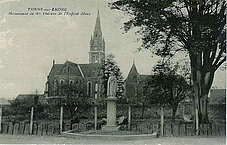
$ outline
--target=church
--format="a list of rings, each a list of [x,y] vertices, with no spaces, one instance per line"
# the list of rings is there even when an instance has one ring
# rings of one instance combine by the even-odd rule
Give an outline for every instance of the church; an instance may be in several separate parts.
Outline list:
[[[147,79],[151,76],[150,75],[140,74],[137,69],[134,61],[133,60],[133,64],[124,82],[125,88],[125,96],[128,98],[134,97],[138,97],[139,94],[137,93],[138,89],[138,87],[142,84],[140,83],[144,83],[149,80]]]
[[[44,94],[45,94],[47,100],[53,98],[60,98],[64,96],[59,90],[59,88],[65,84],[69,83],[70,84],[77,84],[82,85],[82,88],[86,89],[86,93],[88,97],[94,98],[96,93],[98,97],[99,96],[103,90],[103,86],[101,77],[100,76],[102,64],[104,62],[105,58],[105,43],[104,38],[102,35],[101,24],[100,20],[99,11],[98,12],[96,22],[93,34],[93,36],[91,36],[90,45],[90,50],[88,55],[89,59],[89,63],[87,64],[80,64],[68,61],[67,61],[63,64],[56,64],[54,60],[53,59],[53,64],[48,76],[47,77],[47,81],[45,86],[45,90]]]

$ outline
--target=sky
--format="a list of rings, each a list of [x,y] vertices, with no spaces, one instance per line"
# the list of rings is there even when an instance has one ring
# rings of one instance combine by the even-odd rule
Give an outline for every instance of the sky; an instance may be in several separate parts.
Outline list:
[[[15,98],[19,94],[26,94],[35,93],[36,88],[41,93],[43,93],[47,75],[48,75],[51,68],[53,59],[55,59],[55,63],[63,63],[67,60],[78,63],[88,63],[89,42],[94,29],[98,8],[100,13],[102,31],[106,44],[106,54],[111,53],[115,55],[117,64],[119,65],[124,77],[126,77],[132,65],[134,59],[139,72],[142,74],[150,74],[152,68],[156,63],[159,58],[146,51],[137,52],[137,48],[142,44],[136,39],[141,37],[135,34],[135,29],[123,34],[123,23],[128,20],[128,15],[115,10],[111,10],[108,6],[108,2],[112,0],[37,0],[33,1],[29,0],[0,0],[0,97],[11,99]],[[57,8],[66,8],[68,12],[81,13],[83,12],[89,15],[72,15],[74,16],[65,15],[49,16],[40,14],[38,15],[9,15],[9,12],[27,12],[32,13],[27,8],[44,8],[48,9]],[[213,87],[222,88],[226,87],[225,82],[226,78],[225,71],[218,71],[215,76]]]

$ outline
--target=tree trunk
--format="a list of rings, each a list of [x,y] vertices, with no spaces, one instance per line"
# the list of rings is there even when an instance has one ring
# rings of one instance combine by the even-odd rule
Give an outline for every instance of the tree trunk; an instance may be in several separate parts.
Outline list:
[[[177,108],[178,107],[173,107],[172,110],[172,114],[171,127],[171,135],[174,136],[174,131],[175,119]]]
[[[194,89],[195,93],[194,100],[194,104],[195,116],[194,114],[195,118],[195,131],[196,135],[199,135],[199,131],[200,117],[201,116],[200,113],[200,102],[199,104],[200,96],[199,98],[200,94],[199,96],[200,93],[198,84],[194,84]]]
[[[208,117],[207,109],[208,99],[208,94],[205,94],[205,96],[204,94],[200,100],[200,102],[201,106],[200,104],[201,108],[200,106],[201,110],[200,108],[201,112],[201,119],[200,123],[208,123],[209,122]]]

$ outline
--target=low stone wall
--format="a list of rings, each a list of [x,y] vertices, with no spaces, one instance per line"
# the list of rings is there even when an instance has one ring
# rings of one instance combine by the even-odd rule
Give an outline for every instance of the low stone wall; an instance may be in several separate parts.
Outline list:
[[[11,122],[3,122],[2,125],[2,132],[0,133],[7,134],[26,134],[24,135],[30,134],[30,125],[31,124],[22,122],[18,123],[14,123],[14,124]],[[33,125],[33,129],[32,134],[35,135],[50,135],[59,134],[59,124],[57,123],[34,123]]]
[[[218,123],[215,123],[211,124],[201,124],[200,126],[200,130],[199,134],[202,136],[226,136],[226,126],[227,125]],[[194,124],[186,124],[180,123],[175,125],[173,130],[174,136],[194,136],[195,134],[195,128]],[[131,130],[134,131],[142,133],[149,133],[160,132],[160,124],[158,123],[149,123],[145,124],[132,124],[131,126]],[[166,123],[165,125],[164,123],[164,136],[171,136],[171,125],[170,123]]]
[[[33,124],[33,129],[32,134],[35,135],[56,135],[60,134],[60,124],[55,122],[53,123],[39,122]],[[30,134],[30,125],[27,121],[27,123],[23,122],[16,123],[8,122],[3,122],[2,125],[2,132],[0,132],[0,133],[7,134],[12,134],[16,135],[19,134],[23,134],[25,135]],[[75,124],[72,126],[76,131],[77,132],[82,132],[88,130],[92,128],[93,130],[93,125],[92,127],[87,124],[79,123],[81,124]],[[71,130],[71,125],[69,121],[65,121],[63,124],[63,131],[67,131]]]
[[[33,129],[32,134],[35,135],[56,135],[60,134],[60,124],[56,122],[52,123],[48,122],[49,123],[43,122],[37,122],[33,124]],[[16,134],[14,135],[21,134],[29,134],[30,129],[30,125],[29,123],[21,122],[17,123],[7,122],[3,122],[2,125],[2,132],[0,133],[7,134]],[[214,123],[210,124],[201,124],[200,127],[200,135],[205,136],[226,136],[226,124],[222,123]],[[160,131],[160,125],[158,122],[154,123],[146,122],[142,122],[144,123],[137,123],[131,124],[131,131],[138,132],[142,134],[151,134],[157,132],[159,135]],[[194,124],[188,124],[178,123],[174,126],[173,133],[174,131],[174,136],[194,136],[195,134],[195,129]],[[82,132],[95,129],[93,125],[88,123],[81,123],[77,124],[77,123],[72,125],[72,129],[76,132]],[[169,123],[165,123],[164,126],[164,136],[171,136],[171,124]],[[67,131],[71,130],[71,126],[70,122],[65,121],[63,124],[63,131]],[[127,125],[121,125],[120,130],[124,131],[128,129]]]

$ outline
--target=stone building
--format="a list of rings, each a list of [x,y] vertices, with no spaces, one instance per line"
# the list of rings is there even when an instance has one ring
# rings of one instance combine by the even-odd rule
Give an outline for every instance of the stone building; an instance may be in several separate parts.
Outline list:
[[[89,59],[89,63],[87,64],[80,64],[68,61],[67,61],[63,64],[57,64],[53,60],[53,64],[48,76],[47,75],[47,80],[46,84],[45,93],[47,100],[51,98],[59,98],[64,97],[64,93],[63,95],[59,90],[59,88],[63,85],[68,83],[78,85],[82,88],[87,92],[87,96],[94,97],[95,97],[95,93],[100,94],[103,90],[102,80],[100,76],[102,64],[105,58],[105,44],[104,39],[102,35],[101,25],[99,13],[98,11],[94,32],[92,37],[91,35],[90,46]]]

